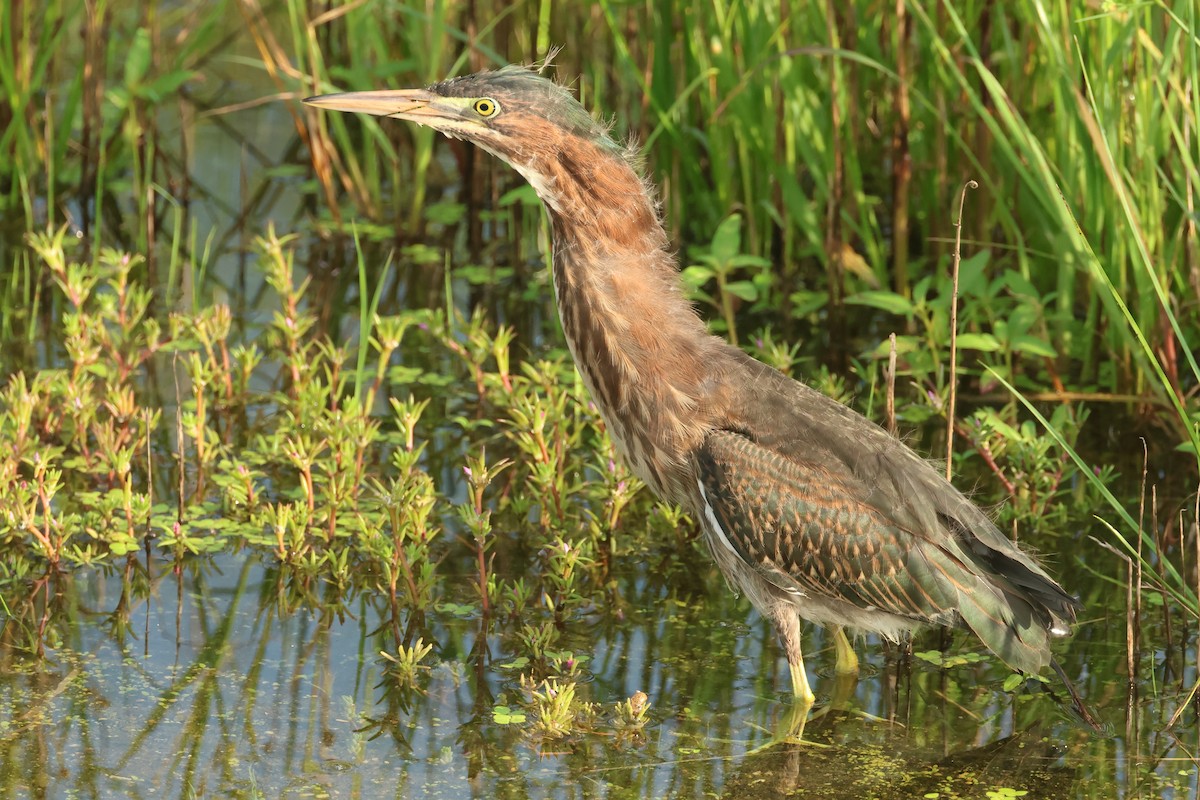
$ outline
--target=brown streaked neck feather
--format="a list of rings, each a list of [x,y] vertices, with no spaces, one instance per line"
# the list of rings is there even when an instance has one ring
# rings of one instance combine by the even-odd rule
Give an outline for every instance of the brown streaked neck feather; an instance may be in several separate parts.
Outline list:
[[[565,139],[547,143],[543,157],[517,166],[546,202],[554,233],[553,272],[560,316],[574,359],[619,449],[627,455],[636,473],[663,496],[679,502],[684,499],[683,461],[704,431],[708,414],[703,383],[711,373],[717,344],[682,294],[676,265],[652,198],[636,171],[623,157],[589,142]]]

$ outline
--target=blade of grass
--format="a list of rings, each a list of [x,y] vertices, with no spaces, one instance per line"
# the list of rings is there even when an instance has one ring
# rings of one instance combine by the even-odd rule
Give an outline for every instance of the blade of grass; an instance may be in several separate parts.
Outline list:
[[[990,375],[1007,389],[1041,425],[1060,447],[1075,463],[1082,474],[1115,512],[1129,530],[1138,532],[1148,552],[1157,553],[1156,545],[1151,534],[1141,528],[1122,502],[1115,497],[1106,485],[1097,478],[1090,464],[1086,462],[1032,402],[1028,399],[1000,373],[988,367]],[[1197,597],[1168,559],[1162,559],[1166,574],[1175,585],[1164,584],[1160,587],[1194,616],[1200,616],[1200,606],[1197,602]],[[1132,558],[1140,560],[1147,574],[1155,574],[1154,566],[1127,538],[1110,523],[1096,515],[1097,520],[1110,530]]]

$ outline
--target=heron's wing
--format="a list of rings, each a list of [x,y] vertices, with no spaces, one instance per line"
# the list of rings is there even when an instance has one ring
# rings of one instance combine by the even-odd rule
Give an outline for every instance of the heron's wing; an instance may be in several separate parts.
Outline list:
[[[945,624],[964,622],[1000,657],[1020,670],[1036,671],[1047,661],[1046,632],[1029,603],[1004,591],[941,526],[931,532],[911,528],[878,506],[876,492],[844,466],[786,456],[763,446],[739,432],[720,430],[711,432],[694,456],[708,524],[718,528],[713,532],[764,580],[799,597],[814,596],[843,601],[860,609],[871,608],[923,622]]]
[[[957,553],[1005,597],[1032,606],[1035,623],[1059,635],[1075,620],[1079,602],[1064,592],[1031,556],[1018,548],[996,528],[991,519],[947,480],[940,471],[892,435],[849,408],[734,349],[733,369],[727,377],[728,392],[739,386],[742,402],[731,405],[730,428],[742,431],[762,447],[791,461],[821,465],[844,480],[858,482],[857,499],[893,525],[945,550]]]

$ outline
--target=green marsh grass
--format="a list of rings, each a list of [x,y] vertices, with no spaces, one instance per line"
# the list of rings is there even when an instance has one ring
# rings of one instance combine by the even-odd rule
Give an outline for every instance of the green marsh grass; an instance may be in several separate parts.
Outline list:
[[[1046,305],[1021,347],[1002,342],[1002,356],[1017,358],[1019,377],[1048,385],[1058,378],[1102,401],[1106,395],[1144,394],[1167,404],[1195,385],[1194,342],[1200,289],[1195,264],[1196,123],[1190,76],[1195,63],[1194,8],[1186,2],[1113,8],[1110,13],[1076,15],[1063,4],[963,3],[952,8],[910,3],[901,36],[890,17],[861,4],[828,16],[822,4],[807,4],[784,18],[769,4],[726,5],[718,2],[663,11],[685,27],[640,29],[630,8],[603,3],[581,17],[587,45],[551,24],[548,39],[568,43],[555,59],[561,75],[576,76],[583,100],[613,117],[617,133],[642,142],[652,175],[663,188],[664,217],[682,242],[707,242],[725,216],[740,214],[747,253],[766,260],[743,265],[731,282],[763,288],[717,299],[762,319],[793,302],[797,321],[779,323],[793,336],[825,301],[862,303],[906,316],[914,280],[946,266],[954,196],[967,177],[983,185],[967,215],[967,252],[989,251],[991,274],[1013,273]],[[464,26],[451,6],[376,23],[366,7],[336,15],[338,38],[296,35],[296,73],[319,76],[297,93],[423,84],[448,74],[544,56],[544,7],[499,12],[486,27]],[[359,211],[418,232],[427,181],[436,178],[427,130],[320,114],[309,119],[318,166],[334,159],[384,159],[368,168],[351,163],[328,180],[349,188]],[[480,188],[511,176],[470,151],[455,151],[464,178],[463,201],[477,208]],[[472,41],[476,49],[414,48],[413,37]],[[916,177],[898,188],[887,171],[902,161]],[[971,350],[971,361],[995,359],[992,339]],[[964,319],[968,332],[989,333],[987,316]],[[892,215],[898,190],[914,214],[903,220]],[[1127,324],[1120,299],[1127,297],[1136,328]],[[320,31],[335,19],[303,20]],[[889,230],[909,231],[904,242],[892,241]],[[899,124],[909,132],[903,138],[889,135]],[[515,24],[526,13],[532,28]],[[1155,350],[1164,351],[1160,375]]]
[[[278,562],[281,604],[345,608],[355,597],[387,597],[391,637],[380,664],[401,691],[417,691],[428,678],[429,644],[407,628],[424,611],[494,626],[522,690],[494,712],[552,738],[596,727],[573,622],[629,603],[614,577],[623,560],[693,555],[695,527],[676,509],[658,506],[620,462],[560,343],[542,257],[548,233],[531,192],[494,159],[410,125],[308,111],[298,99],[321,92],[418,85],[503,63],[536,61],[561,44],[553,69],[643,154],[694,296],[720,331],[781,368],[882,418],[882,375],[895,333],[894,405],[902,428],[945,423],[953,392],[960,407],[953,467],[985,477],[983,498],[1009,498],[1002,520],[1028,541],[1120,584],[1125,565],[1079,531],[1118,545],[1142,574],[1137,601],[1196,625],[1195,538],[1172,541],[1112,489],[1114,467],[1087,445],[1089,426],[1119,414],[1126,433],[1158,430],[1158,459],[1183,449],[1187,484],[1198,480],[1200,294],[1196,198],[1200,188],[1200,56],[1196,5],[1188,1],[1096,6],[995,2],[803,4],[666,2],[653,11],[676,25],[650,25],[648,7],[614,3],[281,3],[227,2],[165,8],[66,2],[0,8],[0,344],[0,598],[15,645],[35,653],[62,636],[50,615],[52,584],[74,569],[135,567],[147,552],[182,563],[215,550],[255,551]],[[211,191],[188,149],[251,105],[284,108],[291,119],[281,157],[260,175],[241,175],[242,205]],[[952,378],[950,261],[959,188],[976,179],[963,216],[957,378]],[[615,712],[622,730],[641,730],[647,707],[631,698]],[[269,197],[296,199],[293,217],[265,222]],[[1195,510],[1174,498],[1161,514],[1195,525]],[[663,638],[656,657],[688,658],[685,643]],[[229,218],[205,231],[199,208],[223,209]],[[700,680],[698,707],[724,690]],[[254,74],[255,95],[228,74]],[[266,282],[246,298],[247,273]],[[770,696],[770,668],[754,690]]]

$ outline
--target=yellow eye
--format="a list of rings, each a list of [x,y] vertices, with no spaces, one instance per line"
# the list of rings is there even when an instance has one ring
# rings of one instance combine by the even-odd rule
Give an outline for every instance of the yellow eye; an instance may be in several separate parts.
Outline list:
[[[499,107],[495,100],[488,98],[482,98],[475,101],[473,105],[473,110],[480,116],[484,118],[489,118],[495,116],[499,111]]]

